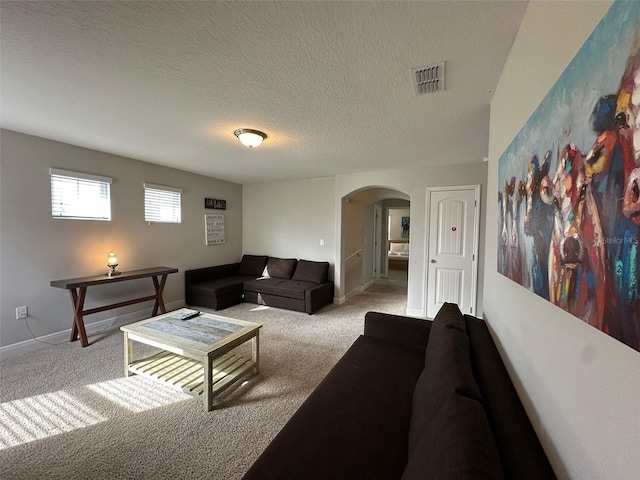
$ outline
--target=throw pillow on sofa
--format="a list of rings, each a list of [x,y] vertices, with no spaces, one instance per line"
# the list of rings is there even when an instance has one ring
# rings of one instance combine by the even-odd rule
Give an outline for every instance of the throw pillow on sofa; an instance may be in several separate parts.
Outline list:
[[[420,438],[416,449],[409,458],[401,480],[428,479],[451,480],[487,480],[504,478],[499,454],[490,425],[485,415],[483,405],[476,400],[459,394],[454,390],[439,410],[431,426]]]
[[[274,257],[269,257],[269,258],[262,274],[263,277],[267,277],[285,279],[291,279],[298,262],[297,259],[285,259]]]
[[[240,265],[238,273],[240,275],[257,276],[255,277],[261,276],[269,258],[268,256],[263,256],[249,255],[245,254],[242,259]]]
[[[464,317],[455,303],[444,303],[433,322],[425,354],[425,367],[419,378],[415,388],[413,402],[413,411],[411,419],[409,441],[409,455],[414,451],[420,439],[431,426],[439,410],[454,391],[462,395],[482,402],[481,393],[473,374],[470,357],[469,344]]]
[[[327,262],[317,262],[305,260],[299,260],[296,267],[295,272],[292,277],[292,280],[320,284],[326,283],[328,279],[329,263]]]

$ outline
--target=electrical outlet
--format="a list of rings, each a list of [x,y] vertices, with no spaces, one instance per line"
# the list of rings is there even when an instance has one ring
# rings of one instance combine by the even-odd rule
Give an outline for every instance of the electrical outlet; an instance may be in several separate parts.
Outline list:
[[[20,319],[27,318],[28,314],[28,311],[27,306],[16,307],[16,319]]]

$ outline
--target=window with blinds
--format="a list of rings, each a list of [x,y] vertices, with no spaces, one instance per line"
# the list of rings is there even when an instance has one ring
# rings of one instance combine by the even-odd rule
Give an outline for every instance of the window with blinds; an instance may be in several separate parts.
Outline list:
[[[111,221],[110,186],[112,182],[112,178],[51,168],[50,172],[51,180],[51,201],[53,218]]]
[[[182,190],[177,188],[156,185],[145,183],[144,186],[145,210],[145,221],[159,223],[181,223],[181,196]]]

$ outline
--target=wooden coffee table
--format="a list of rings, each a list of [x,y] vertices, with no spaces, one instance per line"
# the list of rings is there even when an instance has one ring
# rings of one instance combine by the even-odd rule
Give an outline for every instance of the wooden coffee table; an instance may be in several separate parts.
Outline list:
[[[194,396],[202,396],[205,410],[210,412],[213,408],[213,397],[227,388],[239,379],[252,371],[256,374],[259,372],[259,334],[260,324],[205,313],[187,320],[179,320],[178,315],[189,310],[183,309],[120,327],[124,334],[124,376],[136,374],[143,375],[162,382]],[[158,347],[161,351],[146,357],[134,360],[133,349],[133,341]],[[251,358],[239,355],[232,350],[250,340],[252,341]]]

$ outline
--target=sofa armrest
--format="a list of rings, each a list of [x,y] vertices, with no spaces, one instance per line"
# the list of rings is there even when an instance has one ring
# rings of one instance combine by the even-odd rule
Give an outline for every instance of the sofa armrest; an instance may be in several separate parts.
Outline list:
[[[221,265],[189,270],[185,270],[185,289],[188,289],[190,285],[238,274],[240,263],[234,263],[232,264]]]
[[[432,321],[422,319],[369,311],[365,316],[364,335],[395,342],[425,350],[432,324]]]
[[[305,292],[305,310],[307,314],[312,314],[325,305],[333,302],[334,294],[334,286],[333,282],[326,282],[310,289]]]

